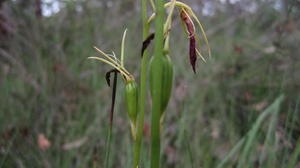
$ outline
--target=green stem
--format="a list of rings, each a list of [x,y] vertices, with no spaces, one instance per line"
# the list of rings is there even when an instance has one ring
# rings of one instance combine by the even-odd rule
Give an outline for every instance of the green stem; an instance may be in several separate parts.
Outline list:
[[[151,121],[151,168],[159,168],[160,164],[160,124],[161,98],[160,93],[161,95],[162,73],[162,67],[163,45],[163,39],[164,17],[164,0],[157,0],[156,3],[156,15],[157,13],[155,20],[155,46],[153,64],[154,62],[153,69],[154,67],[153,78],[154,85],[153,94],[153,103]]]
[[[137,135],[134,143],[134,155],[133,168],[138,168],[138,167],[140,160],[141,147],[143,134],[144,122],[145,106],[147,83],[146,79],[147,73],[148,57],[148,53],[146,49],[143,56],[142,55],[141,68],[140,86],[139,105],[139,111],[137,121]],[[149,24],[147,24],[147,0],[142,0],[142,11],[143,31],[143,40],[144,40],[148,37],[149,33]]]

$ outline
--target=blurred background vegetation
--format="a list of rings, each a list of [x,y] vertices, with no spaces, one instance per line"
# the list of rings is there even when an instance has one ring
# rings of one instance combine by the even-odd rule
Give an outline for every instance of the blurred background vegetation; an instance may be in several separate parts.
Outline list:
[[[299,124],[300,80],[300,0],[183,0],[194,9],[205,27],[212,50],[212,58],[205,63],[198,60],[197,75],[193,73],[188,61],[188,40],[178,19],[174,20],[171,41],[171,57],[175,65],[175,78],[172,96],[166,115],[162,149],[162,167],[179,168],[185,167],[204,168],[224,167],[255,168],[289,168],[300,167],[300,128]],[[142,38],[141,33],[140,0],[0,0],[0,168],[32,168],[103,167],[111,90],[105,83],[104,75],[111,67],[85,58],[98,55],[93,49],[94,45],[108,52],[114,51],[119,55],[122,32],[128,27],[126,50],[126,67],[138,78]],[[121,85],[119,85],[113,135],[111,167],[129,167],[132,163],[132,144],[127,114],[124,108],[124,98]],[[145,134],[142,161],[143,167],[149,167],[149,111],[148,109],[145,127]],[[150,98],[147,107],[151,105]]]

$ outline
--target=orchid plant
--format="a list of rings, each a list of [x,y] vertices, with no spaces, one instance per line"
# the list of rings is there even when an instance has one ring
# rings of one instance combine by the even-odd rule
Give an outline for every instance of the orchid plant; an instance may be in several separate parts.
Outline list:
[[[131,131],[134,143],[133,168],[138,168],[140,163],[141,144],[143,133],[145,106],[147,89],[150,89],[152,100],[151,131],[151,168],[159,168],[160,160],[160,137],[162,130],[163,120],[168,102],[171,96],[171,90],[173,83],[173,64],[169,55],[170,47],[169,43],[170,39],[170,33],[172,29],[172,22],[175,8],[178,8],[180,19],[189,40],[189,59],[193,72],[196,73],[196,65],[197,57],[200,57],[205,63],[206,61],[200,49],[200,39],[197,30],[199,29],[206,45],[208,55],[210,58],[211,52],[207,38],[202,25],[190,6],[182,2],[176,0],[172,0],[166,3],[162,0],[156,0],[156,4],[151,0],[142,0],[143,39],[141,51],[141,62],[140,83],[139,88],[134,77],[125,67],[124,62],[125,41],[127,29],[124,32],[121,44],[120,60],[114,53],[108,54],[94,46],[95,50],[99,52],[102,57],[89,57],[89,59],[97,60],[114,68],[106,73],[106,81],[110,87],[110,82],[111,72],[115,75],[113,84],[112,103],[110,115],[110,125],[107,138],[106,167],[109,167],[109,156],[114,107],[116,93],[117,73],[121,74],[125,85],[125,96]],[[154,38],[154,56],[149,60],[147,49]],[[150,4],[154,13],[148,17],[147,12],[148,1]],[[155,33],[150,33],[150,27],[153,21],[155,21]],[[147,71],[149,71],[148,81],[151,85],[147,88]],[[164,16],[167,8],[169,9],[166,21]],[[196,27],[194,23],[196,21]]]

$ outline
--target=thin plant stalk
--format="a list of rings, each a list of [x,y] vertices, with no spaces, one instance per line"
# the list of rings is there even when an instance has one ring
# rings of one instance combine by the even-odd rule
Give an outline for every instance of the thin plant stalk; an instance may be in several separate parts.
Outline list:
[[[112,127],[109,126],[108,131],[107,137],[106,140],[106,147],[105,160],[105,164],[104,162],[105,168],[109,168],[109,158],[110,154],[111,142],[112,131]]]
[[[162,75],[162,67],[163,45],[163,41],[164,35],[163,31],[164,27],[164,0],[157,0],[156,3],[156,11],[157,15],[155,19],[155,41],[154,56],[153,60],[154,66],[153,78],[154,82],[153,97],[153,101],[151,117],[151,168],[159,168],[160,166],[160,124],[161,102],[161,95],[160,97],[162,80],[161,81]]]
[[[146,82],[147,78],[146,79],[147,74],[148,56],[147,50],[146,49],[144,53],[142,56],[141,67],[140,86],[139,105],[139,112],[137,118],[137,135],[134,144],[134,153],[133,168],[137,168],[139,167],[141,148],[142,140],[143,136],[144,120],[146,96],[147,91],[146,93],[147,85],[146,87],[147,81]],[[143,31],[143,40],[145,40],[149,34],[149,24],[147,24],[147,0],[142,0],[142,11]]]
[[[105,168],[109,168],[109,162],[111,147],[112,131],[113,122],[113,118],[115,102],[116,91],[117,79],[117,72],[114,72],[113,88],[112,95],[111,109],[109,119],[109,126],[106,142],[106,146],[105,163]]]

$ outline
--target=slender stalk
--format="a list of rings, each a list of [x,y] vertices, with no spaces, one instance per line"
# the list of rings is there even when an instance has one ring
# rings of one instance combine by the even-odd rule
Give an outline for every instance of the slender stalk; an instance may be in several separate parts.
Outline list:
[[[112,129],[113,128],[109,126],[108,132],[106,140],[106,147],[105,160],[105,164],[104,162],[105,168],[109,168],[109,158],[110,154],[111,142]]]
[[[135,140],[134,149],[134,155],[133,168],[138,168],[138,167],[140,160],[140,156],[142,140],[143,135],[144,119],[145,109],[146,91],[147,87],[146,86],[147,82],[146,81],[147,72],[148,58],[148,54],[146,49],[143,56],[142,55],[141,68],[140,86],[139,105],[139,111],[137,121],[137,135]],[[147,24],[147,0],[142,0],[142,11],[143,31],[143,40],[145,40],[149,34],[149,24]]]
[[[154,81],[153,98],[153,103],[151,121],[151,168],[159,168],[160,166],[160,127],[161,95],[160,97],[162,80],[161,81],[162,75],[162,67],[163,45],[163,39],[164,17],[164,0],[156,0],[156,13],[157,15],[155,19],[155,46],[153,64],[154,62],[153,83]]]
[[[112,130],[113,122],[113,118],[115,102],[116,91],[117,79],[117,72],[114,72],[114,76],[113,87],[112,96],[111,109],[109,119],[109,128],[106,141],[106,146],[105,163],[105,168],[109,168],[109,161],[111,146]]]
[[[142,54],[141,71],[140,87],[139,106],[139,111],[137,121],[137,135],[134,144],[134,151],[133,164],[133,168],[138,168],[138,167],[140,160],[142,142],[143,134],[144,123],[145,113],[146,98],[147,88],[147,66],[149,61],[148,57],[148,53],[146,49],[143,56]],[[142,0],[142,11],[143,31],[143,40],[144,40],[148,37],[149,33],[149,24],[147,24],[147,0]]]

